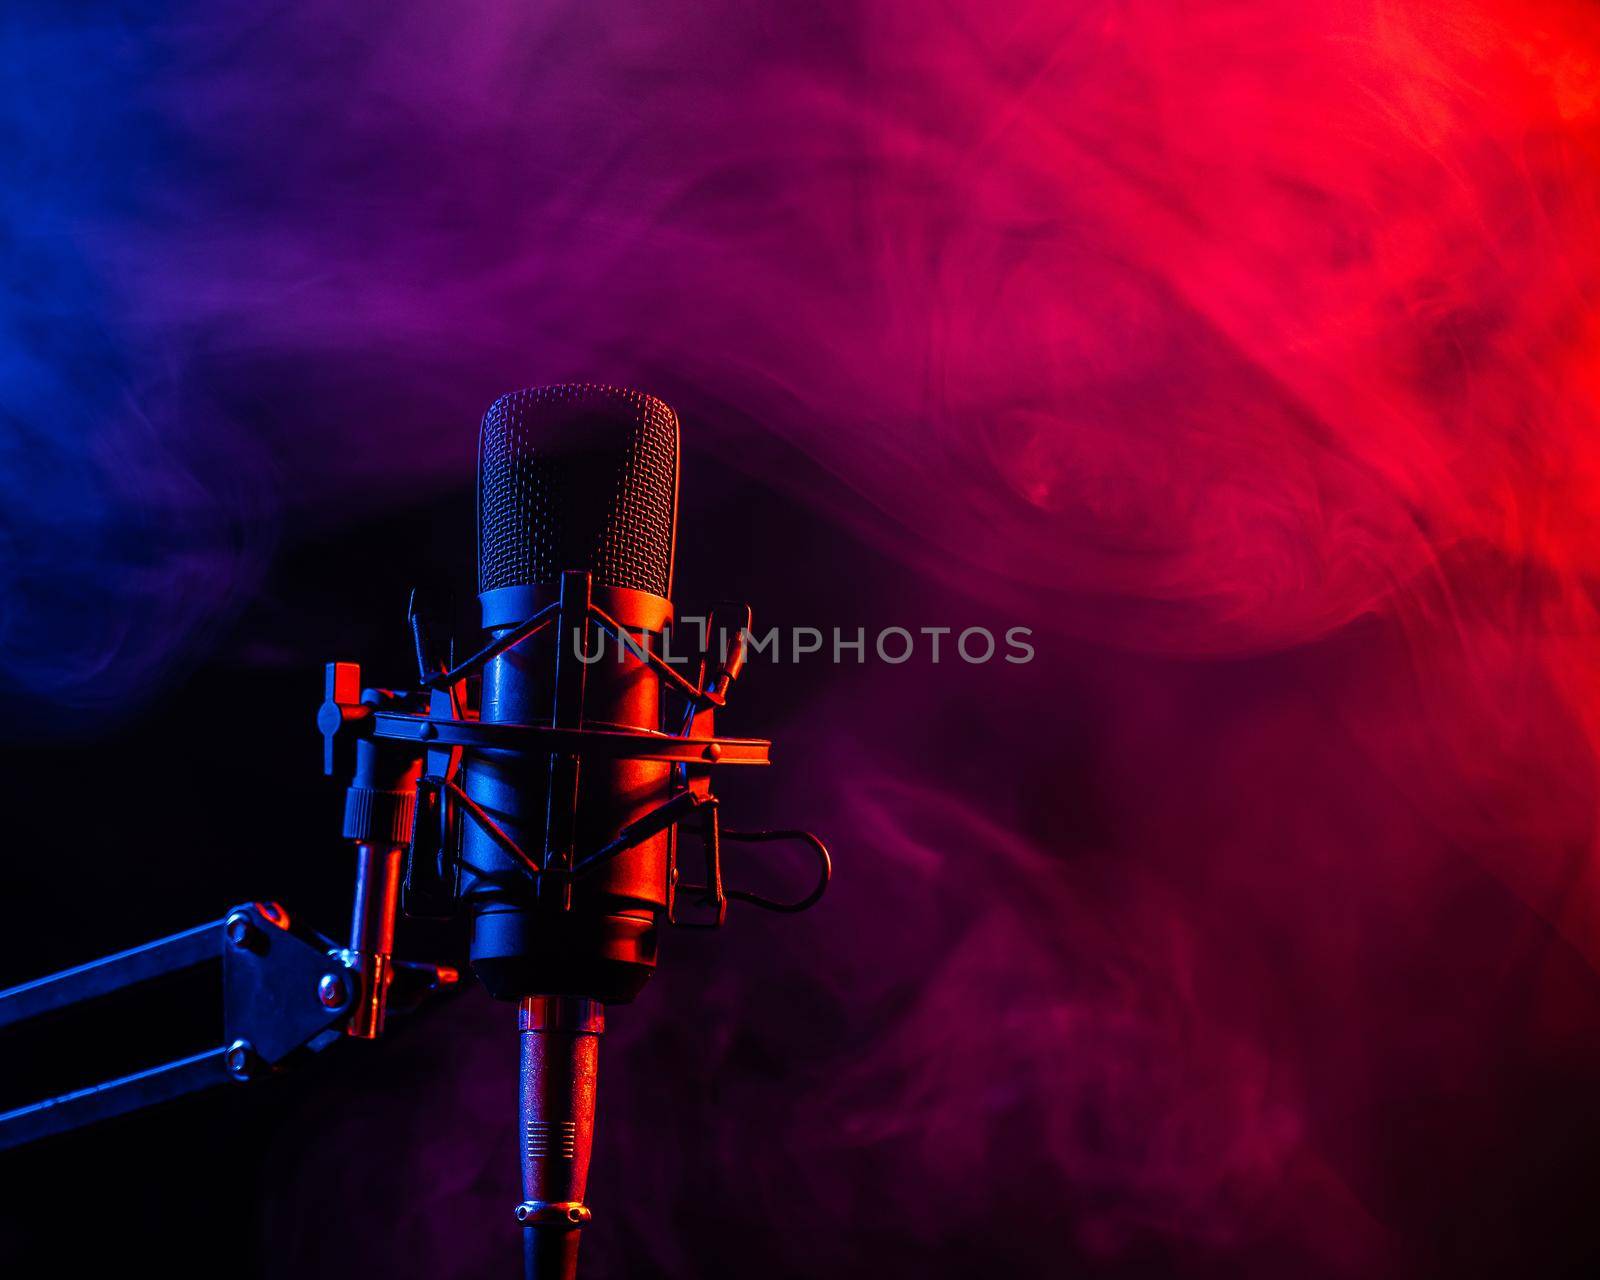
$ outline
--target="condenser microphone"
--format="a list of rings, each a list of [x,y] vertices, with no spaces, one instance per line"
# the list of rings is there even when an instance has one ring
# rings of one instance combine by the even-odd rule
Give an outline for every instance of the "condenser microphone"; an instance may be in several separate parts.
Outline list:
[[[343,833],[359,847],[356,910],[348,948],[291,922],[276,904],[248,903],[220,921],[0,993],[0,1028],[215,958],[223,963],[225,1037],[216,1049],[0,1115],[0,1147],[30,1140],[230,1079],[247,1080],[349,1035],[376,1039],[388,1007],[404,1008],[456,983],[455,970],[393,957],[395,913],[469,921],[471,965],[492,996],[518,1004],[521,1055],[519,1129],[525,1278],[575,1280],[593,1135],[600,1042],[608,1006],[633,1000],[652,974],[663,927],[718,928],[733,901],[787,914],[820,901],[832,871],[827,847],[803,829],[742,831],[723,826],[711,778],[726,767],[767,765],[769,741],[719,735],[714,722],[744,664],[751,619],[747,604],[720,604],[702,622],[698,655],[670,663],[660,644],[673,619],[672,580],[678,509],[679,420],[663,401],[633,390],[570,384],[510,394],[494,402],[480,426],[478,487],[479,597],[487,640],[462,661],[440,662],[415,594],[409,618],[418,671],[414,688],[365,687],[358,663],[328,663],[318,718],[325,774],[347,781]],[[725,843],[802,842],[815,857],[816,879],[804,897],[780,900],[724,883]],[[682,836],[698,836],[703,879],[680,878]]]
[[[563,385],[502,395],[484,416],[480,434],[478,488],[479,588],[483,627],[497,638],[560,600],[574,573],[588,573],[590,601],[570,601],[566,627],[552,627],[492,659],[484,668],[480,718],[485,723],[588,725],[658,733],[662,729],[660,687],[641,652],[669,624],[677,510],[680,425],[674,412],[655,396],[605,386]],[[472,966],[488,990],[501,999],[556,993],[621,1003],[638,994],[655,963],[659,914],[667,904],[670,832],[647,840],[572,887],[570,904],[548,888],[530,902],[521,867],[482,825],[468,825],[464,842],[462,898],[472,911]],[[667,800],[671,766],[659,762],[578,760],[484,751],[468,768],[466,790],[524,848],[542,849],[547,863],[569,861],[575,849],[600,848],[628,824]],[[595,661],[585,662],[604,641],[598,634],[576,635],[574,618],[594,603],[640,639],[640,653],[613,643]]]
[[[711,776],[725,767],[768,764],[767,740],[719,736],[714,722],[744,664],[751,614],[747,605],[719,605],[702,624],[699,657],[686,666],[668,662],[660,644],[673,619],[672,580],[678,510],[679,424],[673,410],[650,394],[607,386],[563,385],[513,393],[497,399],[481,422],[478,476],[479,598],[487,641],[454,667],[437,662],[419,611],[411,616],[421,685],[414,693],[369,691],[356,698],[357,668],[330,667],[330,696],[319,714],[328,769],[348,738],[387,744],[417,780],[403,897],[408,914],[468,917],[472,968],[492,996],[518,1004],[521,1053],[519,1130],[525,1270],[528,1280],[574,1280],[580,1231],[591,1219],[585,1196],[594,1128],[599,1044],[609,1005],[630,1002],[650,979],[664,926],[718,927],[733,900],[785,914],[804,910],[820,899],[831,875],[828,850],[813,834],[799,830],[738,831],[722,825]],[[815,857],[816,881],[804,898],[780,901],[724,884],[723,849],[727,841],[805,843]],[[703,880],[680,881],[680,832],[699,836]]]
[[[485,750],[466,768],[464,790],[490,820],[463,827],[459,894],[470,916],[472,967],[491,994],[520,1005],[522,1205],[528,1277],[572,1277],[579,1231],[590,1216],[583,1199],[593,1130],[597,1055],[605,1005],[632,1000],[651,975],[670,894],[674,832],[670,827],[642,839],[581,878],[560,876],[582,852],[604,848],[671,797],[673,765],[659,761]],[[644,655],[670,621],[679,470],[679,422],[673,410],[652,395],[605,386],[565,385],[511,393],[495,401],[481,423],[478,477],[479,590],[483,625],[496,640],[552,607],[558,623],[496,655],[483,669],[480,718],[484,724],[545,724],[570,730],[659,734],[664,730],[660,680]],[[637,652],[614,638],[608,651],[598,627],[584,625],[597,609],[637,642]],[[508,851],[511,843],[531,852],[547,874],[531,885],[527,867]]]

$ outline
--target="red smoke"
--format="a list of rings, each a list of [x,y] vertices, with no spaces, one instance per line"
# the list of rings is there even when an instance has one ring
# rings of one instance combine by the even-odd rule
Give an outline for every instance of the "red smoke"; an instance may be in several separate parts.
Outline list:
[[[426,101],[421,153],[449,175],[514,140],[495,185],[423,195],[463,253],[436,275],[411,263],[413,237],[342,237],[310,295],[354,286],[362,326],[442,345],[492,393],[555,369],[644,381],[681,405],[692,449],[725,446],[763,471],[762,427],[797,445],[837,478],[831,512],[920,573],[895,598],[928,615],[990,610],[1040,630],[1041,666],[1029,672],[827,673],[798,806],[839,796],[818,821],[840,842],[840,881],[830,907],[796,932],[722,938],[718,961],[692,951],[621,1023],[598,1169],[621,1220],[595,1265],[737,1275],[755,1247],[782,1274],[868,1274],[892,1255],[931,1274],[980,1269],[1363,1274],[1466,1268],[1559,1247],[1530,1244],[1553,1199],[1547,1182],[1505,1207],[1498,1171],[1508,1159],[1560,1170],[1566,1082],[1597,1062],[1595,860],[1596,556],[1600,486],[1596,350],[1599,17],[1583,6],[929,5],[919,2],[753,17],[747,10],[573,18],[571,28],[463,33],[439,54],[420,27],[381,44],[377,61]],[[754,1245],[688,1225],[715,1203]],[[656,1065],[691,1086],[667,1104],[643,1084]],[[858,748],[843,758],[821,724],[846,725]],[[492,1140],[479,1126],[461,1141],[460,1161]],[[500,1211],[484,1188],[485,1249]],[[1482,1230],[1497,1203],[1515,1227]]]
[[[684,413],[686,459],[718,451],[858,539],[831,564],[801,544],[767,566],[773,585],[882,595],[900,625],[979,621],[1036,628],[1037,665],[809,671],[818,703],[776,730],[790,795],[838,844],[838,884],[817,916],[674,947],[657,982],[608,1040],[593,1259],[627,1274],[767,1275],[970,1274],[1405,1274],[1551,1270],[1573,1231],[1600,1057],[1600,889],[1595,852],[1600,538],[1600,12],[1587,3],[885,3],[390,7],[381,24],[327,4],[264,7],[248,41],[210,21],[174,22],[126,95],[181,140],[185,156],[147,200],[75,223],[136,368],[189,370],[220,406],[197,475],[277,469],[291,540],[359,501],[470,483],[471,422],[508,387],[591,376],[650,387]],[[456,1101],[455,1124],[363,1181],[393,1112],[353,1120],[337,1220],[297,1202],[275,1209],[287,1272],[310,1275],[362,1186],[389,1206],[431,1182],[443,1208],[391,1235],[395,1267],[433,1258],[433,1275],[495,1275],[508,1226],[510,1037],[502,1010],[456,1012],[485,1094],[456,1094],[468,1052],[442,1049],[419,1088]],[[116,498],[135,527],[167,511],[151,483]],[[220,599],[173,603],[147,591],[149,615],[202,620]],[[91,693],[118,670],[101,648],[76,676]],[[833,481],[795,480],[794,448]],[[384,1247],[351,1230],[352,1257]]]

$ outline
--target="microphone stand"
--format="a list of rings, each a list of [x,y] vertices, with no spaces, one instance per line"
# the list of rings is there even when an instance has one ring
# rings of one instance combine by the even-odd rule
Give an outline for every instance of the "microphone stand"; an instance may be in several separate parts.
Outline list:
[[[162,976],[217,962],[223,971],[223,1038],[214,1049],[0,1113],[0,1151],[222,1084],[260,1079],[347,1038],[378,1039],[388,1013],[411,1009],[458,984],[456,969],[394,958],[395,915],[447,917],[457,912],[462,827],[470,821],[519,863],[534,899],[565,913],[582,878],[661,833],[671,833],[664,919],[681,927],[719,928],[733,899],[782,914],[804,911],[821,899],[832,873],[828,850],[815,835],[801,830],[737,831],[722,827],[709,783],[714,765],[766,765],[770,742],[715,736],[712,719],[744,663],[751,614],[742,604],[736,646],[715,662],[708,649],[692,682],[638,642],[601,604],[588,572],[563,573],[558,598],[450,670],[433,661],[413,599],[411,619],[421,687],[409,693],[363,687],[357,664],[328,663],[319,721],[327,775],[348,778],[343,834],[356,845],[356,874],[348,946],[296,923],[276,902],[248,902],[210,923],[0,992],[0,1029],[116,994]],[[606,1007],[598,998],[557,992],[522,995],[519,1001],[522,1198],[514,1215],[523,1226],[527,1280],[574,1280],[580,1232],[592,1216],[584,1200],[594,1126],[597,1060]],[[560,635],[597,626],[630,651],[687,704],[679,733],[585,724],[581,666],[566,684],[547,725],[480,721],[470,703],[469,684],[491,660],[556,624]],[[570,776],[550,814],[540,857],[527,853],[461,785],[462,764],[482,752],[550,761],[552,778]],[[628,824],[599,850],[572,848],[577,769],[585,759],[650,761],[673,765],[667,799]],[[817,860],[817,881],[799,901],[777,901],[723,884],[722,840],[804,842]],[[681,824],[697,830],[704,842],[705,883],[679,884],[675,834]],[[696,918],[680,917],[680,897],[700,911]]]
[[[276,902],[250,902],[234,908],[215,921],[0,992],[0,1030],[103,999],[163,977],[210,964],[221,965],[223,983],[223,1036],[213,1049],[0,1113],[0,1150],[12,1148],[229,1082],[248,1082],[288,1068],[302,1057],[351,1038],[373,1040],[381,1036],[388,1013],[413,1010],[429,996],[455,989],[460,977],[453,967],[395,959],[393,952],[403,861],[414,835],[416,791],[422,756],[410,747],[327,739],[324,770],[348,776],[343,834],[355,843],[356,860],[352,918],[346,946],[298,923]],[[394,700],[385,690],[360,690],[357,667],[333,663],[326,672],[325,699],[375,707]]]

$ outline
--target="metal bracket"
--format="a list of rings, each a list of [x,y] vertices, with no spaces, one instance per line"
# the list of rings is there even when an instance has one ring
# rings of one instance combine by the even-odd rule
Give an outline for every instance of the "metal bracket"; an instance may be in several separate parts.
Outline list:
[[[108,996],[162,976],[220,961],[223,975],[223,1042],[213,1049],[0,1114],[0,1151],[228,1082],[250,1080],[276,1069],[300,1050],[318,1051],[339,1039],[359,1000],[361,975],[346,965],[338,947],[319,933],[293,926],[287,913],[275,903],[252,902],[233,909],[219,920],[0,992],[0,1029]],[[454,971],[407,964],[408,984],[430,990],[454,984]]]
[[[359,975],[345,964],[336,943],[310,931],[298,932],[261,911],[258,903],[230,911],[224,922],[228,945],[223,954],[225,1044],[248,1046],[250,1061],[240,1078],[248,1078],[256,1069],[274,1067],[296,1050],[310,1045],[326,1032],[339,1030],[355,1004]]]

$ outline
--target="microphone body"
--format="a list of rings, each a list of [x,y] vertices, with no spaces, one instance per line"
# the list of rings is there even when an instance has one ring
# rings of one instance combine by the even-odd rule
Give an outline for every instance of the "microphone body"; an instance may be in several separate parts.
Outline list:
[[[470,825],[463,831],[461,897],[471,916],[471,957],[474,970],[492,996],[509,1001],[531,994],[584,996],[610,1003],[628,1002],[643,988],[656,963],[660,913],[667,909],[672,831],[663,832],[590,873],[570,889],[570,901],[545,884],[534,893],[525,866],[480,828]],[[466,790],[518,844],[559,867],[576,852],[601,848],[629,823],[668,799],[672,766],[654,762],[557,760],[515,751],[483,751],[467,770]],[[596,632],[570,616],[580,612],[580,602],[570,601],[555,625],[493,659],[485,668],[480,718],[492,724],[541,724],[603,726],[661,730],[660,683],[641,658],[612,644],[593,663],[583,664],[577,654],[598,649]],[[491,635],[497,638],[548,603],[560,603],[557,589],[504,594],[484,605]],[[635,604],[631,620],[635,630],[666,625],[661,606],[654,607],[655,618]],[[618,595],[595,588],[601,600]]]
[[[480,599],[485,629],[498,640],[549,608],[555,623],[500,652],[484,668],[479,718],[486,723],[661,732],[661,683],[642,655],[614,642],[591,663],[602,636],[591,609],[597,607],[648,646],[670,622],[678,472],[678,422],[671,409],[654,397],[608,387],[564,386],[503,396],[484,417],[479,452]],[[526,1274],[530,1280],[572,1280],[580,1231],[591,1215],[583,1202],[593,1135],[596,1070],[605,1004],[631,1001],[654,971],[659,931],[670,901],[675,831],[663,830],[575,879],[537,876],[478,823],[463,827],[458,893],[471,918],[471,965],[492,996],[519,1003],[521,1050],[521,1151]],[[511,750],[483,750],[466,765],[465,792],[543,869],[571,869],[575,859],[609,844],[629,824],[671,798],[673,764]]]

